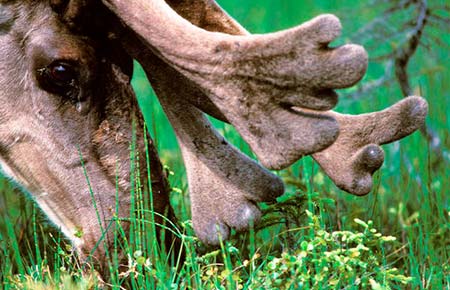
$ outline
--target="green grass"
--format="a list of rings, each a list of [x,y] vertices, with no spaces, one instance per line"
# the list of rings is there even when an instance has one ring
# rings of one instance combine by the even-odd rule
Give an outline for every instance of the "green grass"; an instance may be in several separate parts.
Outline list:
[[[302,289],[367,289],[450,289],[450,166],[446,163],[435,163],[437,157],[421,134],[417,132],[397,143],[384,146],[386,157],[382,169],[376,174],[374,190],[366,197],[355,197],[337,189],[310,157],[304,158],[288,169],[280,172],[287,186],[287,192],[273,205],[261,204],[265,214],[261,225],[248,233],[235,236],[216,250],[206,250],[195,237],[191,225],[185,172],[174,135],[141,70],[137,67],[133,83],[144,111],[149,129],[156,142],[164,163],[171,170],[170,181],[173,188],[171,202],[180,221],[180,225],[165,224],[183,238],[186,256],[186,262],[168,258],[167,252],[154,243],[155,224],[151,222],[154,214],[144,201],[148,193],[132,191],[136,207],[135,215],[130,217],[133,227],[132,235],[127,237],[118,229],[116,236],[117,246],[129,254],[129,264],[126,271],[115,271],[117,260],[111,252],[111,273],[113,288],[154,289],[186,288],[195,289]],[[47,224],[42,214],[20,191],[5,180],[1,180],[0,211],[0,280],[4,289],[96,289],[102,285],[94,275],[82,275],[80,267],[60,233]],[[350,39],[364,44],[371,56],[379,55],[397,45],[398,39],[391,39],[387,45],[374,43],[375,34],[356,34],[363,25],[379,15],[381,9],[352,1],[306,1],[290,0],[230,1],[221,0],[225,9],[253,33],[263,33],[293,26],[321,13],[332,12],[343,20],[344,32],[338,43],[346,42]],[[411,61],[409,69],[414,90],[428,99],[430,107],[427,123],[438,135],[443,149],[450,150],[450,137],[449,102],[450,82],[448,48],[440,46],[431,40],[425,40],[429,48],[421,47]],[[382,109],[402,98],[397,82],[393,81],[357,98],[349,97],[354,90],[344,90],[337,111],[349,113],[360,113]],[[245,153],[252,155],[248,148],[231,126],[214,122],[220,132]],[[367,75],[362,82],[369,82],[379,77],[384,71],[383,64],[372,60]],[[450,37],[429,27],[428,34],[437,36],[448,45]],[[430,1],[430,5],[442,5],[437,1]],[[409,15],[398,15],[400,21]]]

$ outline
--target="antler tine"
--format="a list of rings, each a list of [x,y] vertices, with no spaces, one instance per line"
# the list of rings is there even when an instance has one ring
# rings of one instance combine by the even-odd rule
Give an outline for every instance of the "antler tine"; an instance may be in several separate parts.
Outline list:
[[[382,149],[378,145],[389,143],[393,142],[411,134],[423,125],[428,109],[427,101],[420,97],[408,97],[382,111],[358,115],[346,115],[330,111],[329,114],[338,120],[342,132],[336,142],[325,150],[312,155],[313,157],[330,177],[339,188],[356,195],[364,195],[369,193],[372,188],[372,174],[382,166],[384,159],[384,154]]]
[[[331,15],[323,15],[292,29],[265,35],[253,35],[237,36],[207,31],[193,25],[173,11],[164,0],[139,1],[103,0],[107,5],[132,29],[143,39],[152,51],[179,72],[198,85],[229,122],[235,127],[249,144],[264,166],[277,170],[286,167],[304,155],[319,151],[329,146],[336,140],[338,133],[338,125],[334,119],[318,113],[298,113],[290,108],[297,106],[319,110],[331,109],[337,103],[337,96],[332,89],[351,86],[364,75],[367,64],[367,55],[362,47],[355,45],[346,45],[333,49],[326,48],[328,43],[339,35],[341,27],[338,19]]]

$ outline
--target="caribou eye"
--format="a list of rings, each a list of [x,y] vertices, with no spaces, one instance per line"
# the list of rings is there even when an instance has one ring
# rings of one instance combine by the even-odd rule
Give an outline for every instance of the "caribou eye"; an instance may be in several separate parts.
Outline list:
[[[50,92],[59,94],[67,96],[73,94],[75,89],[77,89],[78,85],[78,72],[75,66],[69,63],[61,61],[57,61],[52,63],[46,67],[38,69],[38,79],[43,88]]]
[[[66,64],[60,63],[56,63],[58,64],[51,65],[49,68],[49,75],[53,80],[55,82],[62,85],[68,85],[72,84],[75,79],[76,75],[74,69],[73,71],[72,67]]]

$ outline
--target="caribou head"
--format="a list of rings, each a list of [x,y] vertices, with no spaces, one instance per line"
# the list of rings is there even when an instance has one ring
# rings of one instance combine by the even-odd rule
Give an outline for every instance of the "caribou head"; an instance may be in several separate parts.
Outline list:
[[[340,21],[334,15],[322,15],[292,29],[263,35],[252,35],[229,16],[212,0],[132,0],[77,1],[51,0],[30,2],[6,1],[2,6],[2,42],[8,57],[0,69],[10,72],[2,84],[2,96],[10,107],[2,113],[1,150],[5,171],[32,192],[42,207],[58,218],[65,204],[59,199],[73,201],[85,182],[80,171],[79,151],[86,160],[87,172],[100,175],[91,184],[96,187],[98,203],[107,211],[110,206],[112,168],[120,161],[127,167],[124,145],[114,139],[118,134],[129,142],[130,120],[137,109],[126,78],[127,54],[138,60],[143,66],[176,132],[186,166],[190,191],[194,229],[203,242],[213,245],[228,237],[230,228],[245,230],[261,216],[256,202],[273,200],[284,192],[282,180],[266,169],[283,169],[303,156],[311,154],[338,187],[357,195],[367,194],[372,188],[372,174],[383,164],[384,154],[379,145],[391,142],[410,134],[422,125],[427,111],[427,103],[421,97],[409,97],[383,111],[354,116],[346,115],[331,111],[338,99],[335,89],[350,87],[361,79],[367,67],[367,54],[361,46],[351,44],[335,47],[328,46],[341,33]],[[203,112],[232,124],[249,144],[263,166],[245,156],[218,134],[204,116]],[[91,199],[86,199],[82,206],[72,207],[72,213],[80,212],[87,217],[81,223],[84,227],[93,221],[92,215],[85,215]],[[79,188],[70,191],[54,185],[60,176],[75,176],[63,181]],[[107,25],[96,23],[92,12],[102,11],[107,19]],[[40,201],[42,196],[58,196],[51,205]],[[93,29],[95,34],[83,34],[82,26]],[[24,108],[16,115],[10,116],[17,106],[16,102]],[[54,35],[60,35],[64,41],[50,41]],[[120,177],[126,179],[128,173],[120,171]],[[167,203],[167,197],[161,197],[160,204]],[[62,89],[70,88],[71,94]]]
[[[113,216],[129,217],[130,201],[130,147],[132,142],[133,126],[139,128],[144,124],[129,82],[132,71],[132,59],[116,45],[83,31],[73,32],[53,10],[48,1],[0,1],[0,96],[2,105],[0,111],[0,161],[2,171],[28,191],[54,224],[71,240],[80,253],[88,256],[93,250]],[[161,176],[153,185],[156,211],[163,213],[168,203],[167,194],[167,184],[158,159],[153,158],[152,173],[156,176]],[[136,146],[142,153],[144,149],[143,134],[136,130]],[[101,244],[94,254],[99,260],[104,260],[104,248]]]

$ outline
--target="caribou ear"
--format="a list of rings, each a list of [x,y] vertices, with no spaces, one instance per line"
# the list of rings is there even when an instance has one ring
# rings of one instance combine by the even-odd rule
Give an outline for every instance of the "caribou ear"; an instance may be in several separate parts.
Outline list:
[[[242,35],[249,34],[241,25],[230,16],[213,0],[197,0],[193,1],[175,0],[166,0],[167,4],[181,16],[196,26],[209,31],[215,31],[233,35]]]

